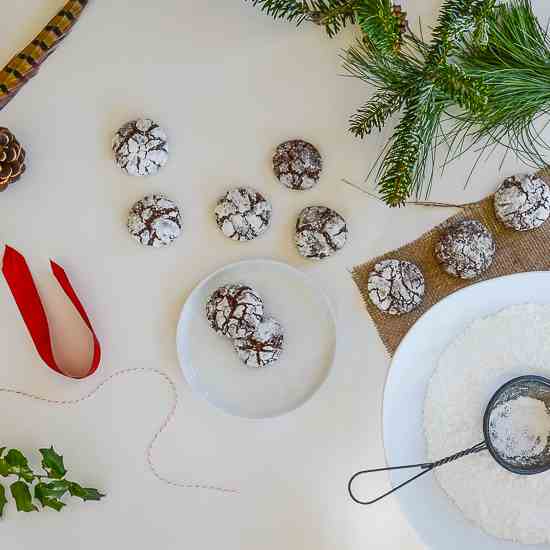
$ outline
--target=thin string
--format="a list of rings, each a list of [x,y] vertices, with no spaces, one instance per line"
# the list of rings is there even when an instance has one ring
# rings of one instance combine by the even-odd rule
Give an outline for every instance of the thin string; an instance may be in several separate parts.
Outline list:
[[[405,201],[403,205],[409,205],[429,207],[450,208],[466,209],[478,203],[473,202],[465,203],[451,203],[427,201],[418,201]],[[375,194],[352,182],[346,179],[342,179],[342,182],[351,187],[384,204],[386,204],[380,197]]]
[[[170,387],[172,394],[172,407],[159,428],[153,436],[146,450],[146,461],[150,470],[156,479],[163,483],[174,487],[185,488],[209,490],[225,493],[238,493],[238,490],[225,488],[201,483],[184,482],[184,483],[170,480],[161,475],[156,468],[152,459],[152,454],[155,446],[160,436],[166,429],[174,417],[179,401],[179,395],[174,381],[165,373],[157,369],[145,368],[130,368],[117,371],[106,378],[93,389],[82,397],[76,399],[66,400],[54,400],[26,392],[7,388],[0,388],[0,393],[10,394],[54,405],[58,405],[62,406],[79,404],[90,399],[94,396],[108,383],[112,380],[124,375],[138,373],[149,373],[161,377]]]

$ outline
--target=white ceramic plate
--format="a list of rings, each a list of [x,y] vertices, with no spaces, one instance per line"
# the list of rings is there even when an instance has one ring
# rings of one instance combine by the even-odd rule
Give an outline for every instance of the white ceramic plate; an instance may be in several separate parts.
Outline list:
[[[309,399],[326,379],[334,359],[336,340],[335,324],[328,299],[302,272],[283,263],[269,260],[251,260],[232,264],[212,274],[197,286],[184,305],[177,330],[177,346],[181,367],[190,386],[212,404],[230,414],[250,418],[263,418],[277,416],[293,410]],[[230,340],[214,333],[205,317],[205,305],[210,295],[220,286],[238,282],[247,284],[258,290],[264,300],[266,314],[279,320],[285,328],[285,348],[281,359],[270,368],[254,369],[244,366],[234,352]]]
[[[403,340],[394,356],[385,386],[383,412],[383,429],[386,458],[388,465],[397,465],[421,462],[427,460],[426,444],[423,428],[423,405],[429,381],[441,354],[454,338],[475,320],[495,313],[511,305],[530,303],[550,304],[550,272],[534,272],[508,276],[479,283],[454,293],[434,306],[419,319]],[[549,549],[550,545],[534,545],[526,546],[494,538],[463,518],[461,513],[439,486],[430,473],[395,493],[406,516],[428,546],[437,550],[512,550],[527,549],[536,550]],[[391,481],[394,486],[408,477],[406,471],[392,472]]]

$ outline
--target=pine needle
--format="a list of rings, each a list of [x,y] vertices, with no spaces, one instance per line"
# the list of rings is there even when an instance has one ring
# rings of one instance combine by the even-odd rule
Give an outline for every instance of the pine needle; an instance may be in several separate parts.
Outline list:
[[[468,135],[475,143],[485,139],[485,148],[500,144],[513,151],[521,160],[535,167],[539,167],[547,162],[549,147],[542,135],[542,130],[536,127],[540,118],[550,113],[550,39],[546,30],[542,28],[528,0],[512,0],[507,4],[498,6],[495,16],[489,20],[487,29],[488,43],[486,47],[481,47],[469,40],[458,56],[458,60],[467,76],[483,80],[488,92],[488,108],[480,112],[464,112],[454,117],[456,122],[451,134]],[[465,151],[459,148],[455,154],[459,155]]]

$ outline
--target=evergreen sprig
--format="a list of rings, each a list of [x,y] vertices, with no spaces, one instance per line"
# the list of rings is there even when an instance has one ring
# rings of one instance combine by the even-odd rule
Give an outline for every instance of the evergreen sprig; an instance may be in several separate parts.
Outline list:
[[[378,185],[380,193],[386,202],[393,204],[398,204],[405,201],[410,194],[410,189],[414,186],[415,168],[421,155],[423,144],[431,142],[425,140],[427,134],[431,130],[426,125],[426,114],[429,110],[428,103],[434,101],[429,89],[419,90],[419,97],[409,97],[406,101],[401,119],[389,141],[389,147],[378,173]]]
[[[83,487],[77,483],[66,479],[67,470],[64,465],[63,457],[56,452],[53,447],[39,449],[42,459],[41,464],[44,474],[37,474],[31,468],[26,457],[18,449],[9,449],[6,454],[7,447],[0,448],[0,476],[6,478],[15,478],[10,485],[10,492],[15,501],[17,511],[28,512],[38,511],[38,507],[34,503],[33,498],[44,508],[49,508],[59,511],[66,505],[61,499],[67,494],[80,498],[85,501],[98,501],[105,496],[96,489]],[[0,483],[0,517],[2,517],[7,501],[5,487]]]
[[[276,19],[285,19],[298,25],[308,21],[323,26],[330,38],[349,24],[358,24],[364,33],[372,40],[378,43],[381,48],[392,49],[398,48],[403,34],[406,28],[406,13],[401,11],[400,7],[389,0],[250,0],[254,6],[258,6],[262,11]]]
[[[306,21],[313,22],[324,27],[328,35],[332,37],[348,24],[355,23],[356,19],[356,9],[362,0],[251,0],[252,4],[258,7],[267,14],[277,19],[285,19],[299,25]]]
[[[350,132],[362,138],[376,128],[380,129],[392,114],[401,110],[401,118],[386,146],[385,150],[375,165],[377,184],[382,197],[389,206],[402,206],[411,195],[427,195],[431,188],[437,147],[445,138],[442,128],[442,117],[451,106],[456,105],[477,114],[484,113],[487,103],[487,91],[483,79],[466,74],[454,61],[453,56],[463,45],[467,39],[476,36],[483,36],[487,18],[491,15],[495,0],[445,0],[429,43],[409,31],[403,37],[399,49],[389,48],[367,35],[360,44],[349,49],[344,61],[344,66],[352,76],[359,78],[375,88],[373,97],[350,118]]]
[[[358,137],[363,138],[368,135],[375,129],[381,130],[390,117],[402,107],[403,98],[398,93],[394,93],[384,90],[378,92],[362,107],[358,109],[356,113],[351,116],[350,121],[350,129],[351,133]]]

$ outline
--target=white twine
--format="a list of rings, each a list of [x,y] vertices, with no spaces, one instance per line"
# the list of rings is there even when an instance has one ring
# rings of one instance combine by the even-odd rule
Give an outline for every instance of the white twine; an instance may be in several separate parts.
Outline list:
[[[150,373],[161,377],[170,386],[172,393],[172,407],[159,428],[153,436],[146,450],[146,461],[154,477],[161,482],[174,487],[196,489],[210,490],[225,493],[239,493],[234,489],[230,489],[202,483],[184,482],[178,482],[172,481],[166,478],[159,473],[154,465],[152,458],[153,449],[159,437],[165,430],[174,417],[179,401],[179,397],[176,386],[172,379],[165,373],[157,369],[145,368],[130,368],[117,371],[110,375],[89,392],[80,398],[68,400],[55,400],[43,397],[26,392],[7,388],[0,388],[0,393],[10,394],[19,396],[54,405],[75,405],[84,402],[91,398],[101,390],[107,383],[116,378],[127,374],[142,373]]]

